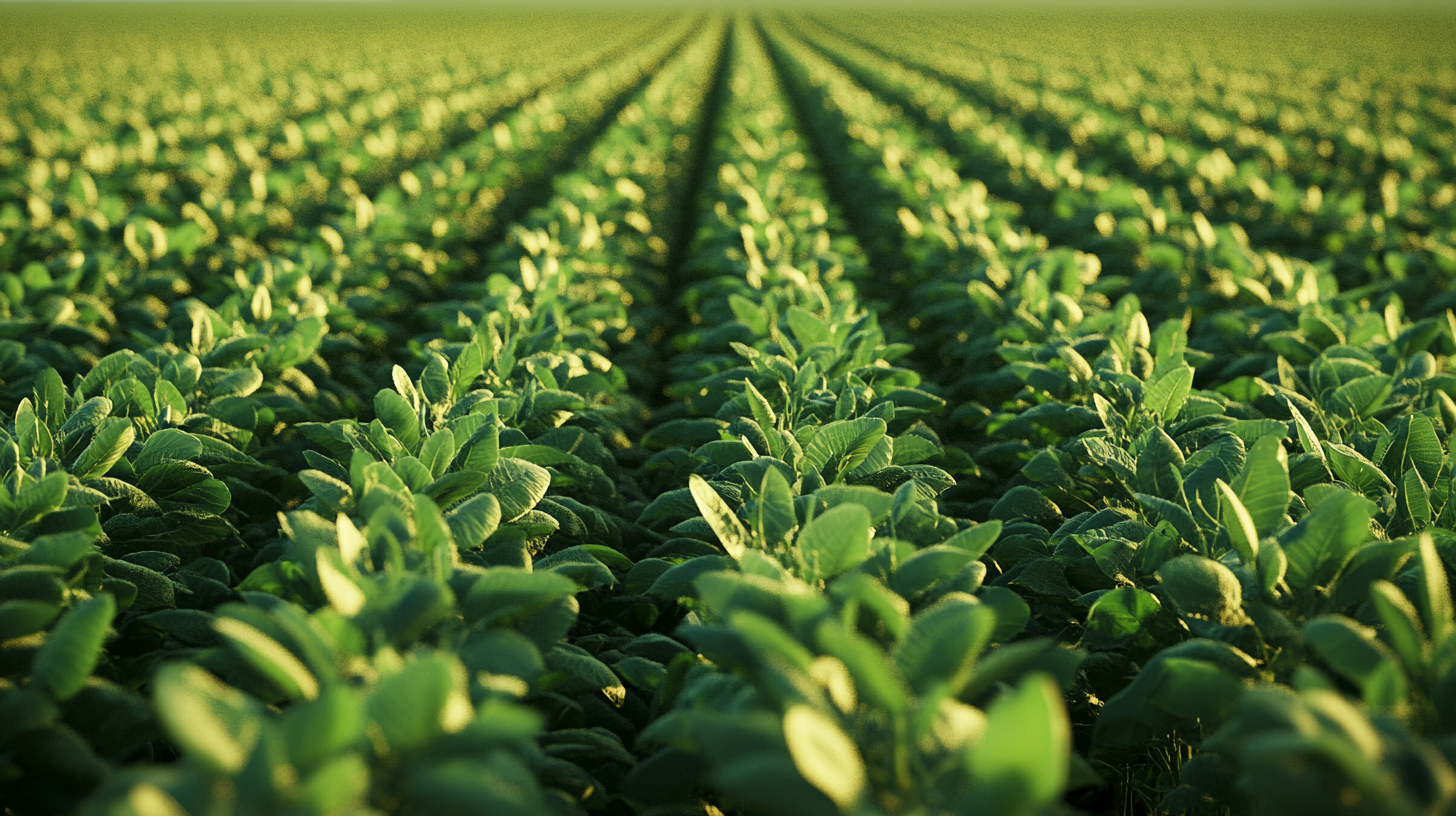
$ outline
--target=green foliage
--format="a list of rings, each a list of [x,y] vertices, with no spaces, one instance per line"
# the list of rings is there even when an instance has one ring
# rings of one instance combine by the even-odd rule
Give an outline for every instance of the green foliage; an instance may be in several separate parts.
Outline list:
[[[1371,21],[1279,40],[1235,14],[1144,39],[1078,15],[535,13],[376,9],[226,11],[80,19],[56,8],[7,11],[0,130],[0,687],[0,808],[26,813],[819,814],[1130,812],[1441,814],[1456,802],[1456,508],[1449,435],[1456,426],[1452,150],[1440,60],[1406,19]],[[1367,49],[1387,35],[1427,78],[1415,83]]]

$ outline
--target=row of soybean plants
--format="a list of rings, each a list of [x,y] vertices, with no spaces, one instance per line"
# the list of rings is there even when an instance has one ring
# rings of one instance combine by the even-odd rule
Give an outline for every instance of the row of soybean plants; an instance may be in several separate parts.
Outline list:
[[[100,783],[92,809],[149,814],[165,808],[330,812],[368,802],[383,809],[437,812],[492,806],[539,814],[607,789],[581,766],[613,757],[594,731],[537,742],[540,714],[515,702],[546,668],[543,655],[573,624],[576,592],[611,575],[581,550],[565,554],[546,598],[516,592],[532,551],[563,524],[580,540],[610,540],[611,522],[594,507],[572,508],[570,496],[612,491],[610,455],[585,432],[543,437],[573,415],[604,416],[624,384],[589,327],[573,327],[560,299],[523,297],[521,288],[493,280],[464,307],[435,322],[435,336],[403,336],[371,325],[353,295],[329,277],[344,265],[307,242],[292,255],[254,261],[220,300],[187,299],[152,336],[133,333],[131,347],[106,355],[68,385],[53,367],[34,369],[6,433],[3,640],[7,804],[46,811],[66,809]],[[522,179],[552,175],[593,128],[630,98],[656,66],[684,48],[691,21],[678,20],[641,53],[609,65],[559,95],[579,118],[555,125],[549,108],[522,111],[506,127],[542,133],[534,146],[557,153],[553,166],[526,149],[510,157]],[[352,366],[367,341],[419,370],[413,378],[397,365],[372,400],[332,381],[330,371]],[[609,670],[564,647],[549,654],[555,706],[569,722],[572,697]],[[66,291],[38,263],[11,282]],[[677,79],[702,67],[701,42],[668,73]],[[335,386],[352,400],[322,401],[319,383]],[[492,664],[465,671],[471,648]],[[546,500],[553,471],[566,495]],[[117,765],[143,763],[134,774],[116,776]],[[551,292],[567,273],[548,268]],[[515,565],[490,578],[485,564]],[[373,422],[319,420],[363,414]]]
[[[378,220],[378,209],[355,174],[367,167],[325,167],[306,155],[271,148],[287,146],[290,130],[308,126],[311,148],[336,156],[357,149],[364,117],[351,126],[335,108],[314,100],[326,112],[285,114],[277,104],[246,106],[272,112],[262,124],[229,120],[231,138],[201,130],[159,155],[145,149],[148,132],[202,118],[185,107],[166,115],[167,100],[179,92],[202,67],[185,63],[173,74],[147,74],[149,81],[133,92],[148,113],[133,144],[134,126],[106,128],[115,90],[94,76],[74,92],[89,101],[75,110],[96,112],[95,122],[75,117],[73,130],[81,135],[66,153],[34,143],[45,134],[66,130],[35,121],[24,173],[11,157],[13,202],[0,214],[1,254],[14,275],[6,279],[4,316],[3,374],[12,406],[28,391],[27,374],[48,365],[70,379],[118,348],[139,348],[157,341],[191,296],[215,306],[237,290],[238,271],[278,265],[276,259],[308,268],[301,274],[347,296],[359,296],[347,309],[380,322],[409,312],[395,301],[410,294],[409,268],[445,261],[437,254],[426,255],[418,242],[372,243],[353,239]],[[461,154],[475,141],[492,139],[496,128],[486,128],[483,137],[435,122],[401,112],[397,98],[409,85],[401,81],[379,96],[352,102],[353,110],[386,112],[396,132],[434,140],[436,147],[401,177],[402,184],[422,192],[421,175],[435,192],[473,168],[466,160],[490,161],[480,148]],[[530,75],[508,74],[448,99],[454,117],[504,117],[516,103],[571,76],[547,65]],[[322,84],[380,83],[342,68]],[[641,35],[640,23],[621,23],[610,43]],[[357,331],[364,349],[387,344],[380,331]],[[543,44],[538,53],[523,48],[526,65],[547,60],[551,48]],[[604,59],[607,49],[585,55],[577,73]],[[39,114],[22,98],[13,117]],[[399,293],[383,292],[386,275],[396,276]],[[260,66],[245,62],[237,72],[252,77]],[[92,168],[86,163],[102,153],[111,158]],[[336,315],[335,327],[353,322],[350,316]],[[349,401],[346,393],[329,392],[329,398]],[[333,119],[341,130],[321,129]],[[100,133],[122,133],[107,142]]]
[[[1110,274],[1127,275],[1145,301],[1168,304],[1170,313],[1190,306],[1196,314],[1231,301],[1270,303],[1290,281],[1276,261],[1271,271],[1267,242],[1254,221],[1220,220],[1220,214],[1182,210],[1181,204],[1149,185],[1157,179],[1127,179],[1113,171],[1104,176],[1079,167],[1074,153],[1064,152],[1056,160],[1007,117],[980,117],[961,91],[924,72],[817,29],[816,45],[867,87],[904,106],[948,148],[976,159],[977,173],[997,195],[1022,206],[1026,222],[1055,242],[1098,254]],[[1369,273],[1363,263],[1370,251],[1353,246],[1356,262],[1340,262],[1334,270],[1344,286],[1374,282],[1401,292],[1411,302],[1440,294],[1428,284],[1429,275],[1415,275],[1404,281]],[[1332,229],[1347,230],[1344,217],[1330,217]],[[1376,241],[1359,239],[1358,246],[1375,246]]]
[[[1161,107],[1136,108],[1126,94],[1109,99],[1025,87],[1002,73],[990,74],[976,61],[936,59],[927,48],[902,43],[923,41],[923,37],[889,39],[862,27],[849,29],[864,43],[953,85],[970,103],[988,108],[985,118],[963,111],[960,129],[984,132],[993,139],[1009,132],[1025,161],[1050,163],[1053,151],[1061,151],[1061,161],[1102,167],[1082,180],[1091,187],[1101,186],[1099,175],[1140,186],[1161,209],[1201,211],[1214,222],[1239,223],[1257,245],[1311,259],[1332,256],[1343,281],[1421,276],[1425,271],[1450,273],[1453,255],[1437,236],[1451,227],[1444,208],[1456,191],[1443,164],[1444,136],[1420,123],[1440,120],[1440,110],[1426,111],[1427,100],[1439,103],[1439,94],[1425,91],[1396,94],[1390,87],[1374,91],[1376,108],[1402,107],[1398,115],[1373,117],[1346,101],[1339,114],[1326,120],[1308,105],[1286,104],[1281,114],[1287,124],[1313,117],[1342,132],[1324,134],[1346,143],[1338,157],[1331,140],[1289,139],[1275,126],[1273,135],[1244,118],[1259,110],[1252,100],[1239,94],[1238,113],[1218,115],[1160,98]],[[1192,142],[1188,127],[1165,115],[1172,108],[1196,119],[1205,143]],[[1075,199],[1075,193],[1056,193],[1058,203]],[[1156,99],[1158,84],[1143,92]],[[1273,94],[1259,94],[1266,107]]]
[[[1031,255],[1007,272],[998,247],[966,230],[980,253],[961,262],[973,280],[939,283],[946,302],[960,285],[966,337],[928,339],[968,353],[992,331],[1011,387],[980,378],[969,394],[1000,399],[968,430],[965,416],[949,440],[983,439],[971,448],[981,465],[1002,464],[1001,492],[967,508],[973,516],[1008,523],[987,553],[994,586],[1010,586],[1031,604],[1030,630],[1088,651],[1069,699],[1077,742],[1113,790],[1080,794],[1090,807],[1112,794],[1118,807],[1220,807],[1294,813],[1314,801],[1334,812],[1442,812],[1456,795],[1450,703],[1455,684],[1448,575],[1453,558],[1447,431],[1456,421],[1446,360],[1456,347],[1452,317],[1408,315],[1398,296],[1371,289],[1342,294],[1329,273],[1270,255],[1265,260],[1298,283],[1267,306],[1206,308],[1193,323],[1240,329],[1244,346],[1203,351],[1178,320],[1148,321],[1132,298],[1110,303],[1097,275],[1064,274],[1057,298],[1038,274],[1057,253]],[[935,151],[810,49],[776,27],[769,31],[803,109],[822,116],[826,149],[858,183],[879,181],[889,202],[904,202],[902,238],[883,215],[873,239],[898,238],[909,262],[922,234],[950,249],[955,229],[946,218],[922,219],[934,183],[905,184],[903,169]],[[1057,321],[1038,322],[1036,334],[986,320],[994,308],[1033,293],[1057,305]]]
[[[932,426],[944,404],[919,388],[920,376],[897,364],[909,347],[887,342],[874,316],[859,303],[859,289],[874,283],[864,257],[822,187],[816,161],[780,88],[755,26],[740,19],[733,35],[734,60],[699,223],[678,283],[689,327],[679,334],[667,366],[678,401],[643,438],[644,447],[661,448],[641,470],[660,481],[638,523],[669,536],[656,555],[635,566],[647,594],[687,611],[676,633],[692,648],[668,664],[658,687],[658,714],[638,742],[651,752],[629,778],[628,794],[644,805],[665,806],[704,794],[722,807],[753,813],[1027,812],[1056,799],[1072,763],[1057,682],[1037,669],[1071,669],[1067,661],[1014,660],[1000,645],[1019,632],[1027,611],[1012,592],[981,587],[986,568],[976,560],[996,536],[1000,525],[971,525],[941,514],[935,500],[966,462],[941,443]]]

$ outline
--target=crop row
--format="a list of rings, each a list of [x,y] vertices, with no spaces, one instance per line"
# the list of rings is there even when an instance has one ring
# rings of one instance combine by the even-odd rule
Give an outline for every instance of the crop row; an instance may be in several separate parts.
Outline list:
[[[924,50],[913,56],[913,70],[885,60],[884,56],[818,32],[817,45],[832,48],[838,59],[878,92],[887,93],[941,131],[946,144],[981,161],[978,174],[988,180],[993,192],[1022,204],[1031,223],[1057,241],[1085,247],[1100,244],[1106,260],[1177,273],[1202,271],[1187,262],[1186,253],[1206,237],[1197,222],[1206,222],[1215,237],[1226,224],[1245,246],[1308,260],[1328,258],[1346,287],[1380,279],[1412,300],[1428,295],[1415,290],[1417,283],[1450,266],[1452,258],[1440,209],[1425,207],[1426,195],[1445,197],[1442,176],[1429,158],[1417,157],[1389,171],[1377,190],[1363,188],[1365,177],[1330,180],[1323,189],[1296,181],[1288,172],[1246,161],[1236,167],[1226,154],[1194,149],[1158,159],[1155,168],[1144,167],[1153,159],[1127,153],[1127,139],[1097,147],[1094,165],[1125,157],[1096,173],[1069,148],[1057,153],[1047,146],[1065,140],[1066,125],[1028,115],[1009,118],[1004,107],[982,117],[965,99],[981,102],[987,93],[961,77],[954,61],[936,60]],[[1224,285],[1238,287],[1250,264],[1232,263],[1233,280]],[[1158,131],[1140,123],[1129,129],[1141,140]],[[1383,211],[1373,212],[1366,201],[1383,201]],[[895,45],[900,55],[914,46]],[[1256,287],[1242,296],[1260,297]],[[947,78],[954,86],[943,85],[936,77]]]

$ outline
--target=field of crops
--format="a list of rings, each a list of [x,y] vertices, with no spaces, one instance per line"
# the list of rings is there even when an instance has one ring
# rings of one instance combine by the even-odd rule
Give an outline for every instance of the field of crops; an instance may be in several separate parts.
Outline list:
[[[1456,15],[970,12],[517,12],[406,5],[0,5],[0,815],[733,816],[1132,814],[1440,816],[1456,812],[1456,459]]]

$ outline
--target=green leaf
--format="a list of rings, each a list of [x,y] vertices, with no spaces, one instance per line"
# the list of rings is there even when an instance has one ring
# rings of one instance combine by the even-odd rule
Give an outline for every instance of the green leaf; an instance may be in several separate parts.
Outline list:
[[[35,376],[34,392],[34,409],[41,422],[54,433],[59,430],[65,414],[66,395],[64,384],[58,372],[48,366]]]
[[[315,564],[321,589],[332,607],[345,617],[354,617],[363,609],[367,601],[367,597],[356,582],[343,570],[338,567],[325,548],[321,547],[315,551]],[[338,518],[347,519],[342,513]],[[350,563],[340,558],[345,564]]]
[[[320,692],[318,699],[294,702],[288,706],[288,713],[282,722],[288,745],[288,755],[300,768],[312,768],[346,751],[357,740],[364,736],[364,708],[353,689],[336,687]]]
[[[1221,511],[1221,520],[1231,542],[1244,564],[1253,567],[1257,562],[1260,538],[1252,517],[1232,488],[1221,479],[1216,479],[1215,485],[1219,495]]]
[[[40,536],[31,542],[30,547],[23,555],[22,564],[48,565],[69,568],[81,561],[85,556],[94,551],[93,545],[96,541],[95,532],[87,530],[77,530]]]
[[[467,550],[479,547],[498,528],[502,515],[501,506],[494,495],[487,493],[481,493],[461,503],[446,515],[445,519],[453,538],[460,549]]]
[[[603,663],[582,648],[559,642],[543,654],[546,667],[553,672],[564,672],[583,688],[602,693],[613,706],[621,706],[626,696],[626,689],[621,680]]]
[[[1396,489],[1394,483],[1370,461],[1353,448],[1340,443],[1324,442],[1324,448],[1332,469],[1339,478],[1352,487],[1378,501],[1385,493],[1394,493]]]
[[[1408,673],[1418,675],[1424,672],[1429,658],[1429,645],[1422,627],[1418,610],[1395,585],[1383,580],[1372,581],[1370,598],[1383,627],[1384,639],[1395,649]]]
[[[855,419],[831,422],[821,427],[804,450],[804,463],[812,466],[825,475],[826,481],[837,482],[865,460],[884,436],[887,428],[885,421],[877,417],[863,417]]]
[[[500,567],[491,569],[474,583],[460,604],[460,610],[468,623],[503,625],[520,621],[540,611],[554,606],[564,600],[571,599],[579,589],[577,584],[567,576],[548,572],[538,573],[516,568]]]
[[[853,680],[855,690],[860,697],[876,707],[895,714],[904,711],[908,704],[909,692],[903,680],[881,650],[868,638],[847,628],[837,619],[829,618],[821,621],[816,633],[819,652],[835,657],[845,666]]]
[[[193,461],[202,454],[202,443],[190,434],[177,429],[167,428],[155,432],[148,437],[132,466],[137,474],[143,474],[166,459],[181,461]]]
[[[463,470],[445,473],[418,492],[434,500],[440,507],[448,507],[466,497],[470,496],[486,485],[490,478],[487,474],[474,470]]]
[[[1059,799],[1066,785],[1071,745],[1070,727],[1056,681],[1047,674],[1031,674],[989,707],[987,728],[981,740],[965,757],[974,785],[972,796],[985,813],[1012,814],[1031,814]]]
[[[58,601],[49,601],[18,599],[7,599],[0,602],[0,641],[23,637],[43,631],[60,613],[62,607]]]
[[[1456,614],[1453,609],[1448,577],[1443,564],[1437,553],[1431,533],[1425,533],[1420,536],[1418,555],[1421,565],[1420,597],[1426,620],[1426,628],[1434,643],[1441,643],[1452,634],[1452,630],[1456,627]]]
[[[806,349],[816,344],[827,343],[831,340],[829,329],[824,323],[802,307],[793,306],[786,311],[785,318],[799,345]]]
[[[1369,528],[1371,503],[1357,494],[1343,489],[1335,489],[1296,525],[1279,536],[1279,544],[1287,560],[1287,580],[1296,591],[1306,592],[1323,585],[1335,576],[1357,547],[1371,537]]]
[[[1398,498],[1402,507],[1414,530],[1419,531],[1425,529],[1432,521],[1432,509],[1428,490],[1417,469],[1412,466],[1403,476]]]
[[[989,642],[996,625],[996,613],[989,607],[978,603],[974,597],[960,593],[950,593],[912,619],[909,629],[894,651],[894,663],[917,693],[925,693],[936,684],[947,684],[953,692],[963,686],[970,676],[974,662]]]
[[[409,402],[394,390],[382,389],[376,393],[374,400],[374,408],[376,416],[388,429],[408,452],[418,452],[421,435],[419,416]]]
[[[241,620],[224,614],[214,619],[213,628],[222,638],[246,662],[270,680],[291,699],[313,699],[318,695],[319,687],[317,679],[291,651],[264,632]]]
[[[183,756],[200,763],[216,773],[231,774],[241,771],[263,730],[265,709],[251,697],[217,680],[205,669],[186,663],[164,663],[153,678],[152,687],[157,714],[173,743],[182,749]]]
[[[1408,681],[1394,654],[1377,639],[1373,631],[1343,616],[1327,615],[1315,618],[1304,626],[1305,638],[1324,663],[1335,672],[1361,687],[1366,704],[1376,711],[1385,711],[1405,701],[1408,694]]]
[[[1144,622],[1156,615],[1162,608],[1154,595],[1135,587],[1125,586],[1111,590],[1099,597],[1089,611],[1079,645],[1084,648],[1102,650],[1118,649],[1130,643],[1142,631]]]
[[[7,527],[12,529],[28,523],[60,508],[64,502],[68,491],[69,482],[65,472],[57,471],[32,482],[10,497],[9,506],[0,511],[0,518],[6,519],[2,522]],[[0,488],[0,508],[4,505],[5,492]]]
[[[867,783],[865,766],[857,746],[835,720],[807,705],[797,704],[789,707],[783,718],[784,737],[795,766],[804,779],[827,796],[843,810],[851,810],[863,795]]]
[[[754,515],[754,525],[765,544],[772,546],[786,540],[798,523],[795,511],[792,490],[787,480],[779,470],[771,467],[765,470]]]
[[[211,388],[208,395],[209,399],[216,400],[230,396],[246,397],[257,391],[264,381],[264,374],[254,365],[247,368],[236,370],[216,382]]]
[[[1413,414],[1410,418],[1410,424],[1402,464],[1408,463],[1418,471],[1423,481],[1429,485],[1435,482],[1445,458],[1445,454],[1431,419],[1423,414]]]
[[[497,465],[500,448],[499,444],[500,426],[492,416],[461,445],[455,456],[453,463],[462,470],[473,470],[492,474]]]
[[[1242,589],[1237,577],[1221,563],[1201,556],[1188,554],[1171,559],[1160,567],[1157,574],[1160,580],[1160,586],[1181,613],[1187,616],[1225,626],[1242,626],[1249,622],[1243,610]]]
[[[943,542],[944,545],[964,550],[972,555],[972,559],[978,559],[985,554],[1000,536],[1003,526],[1003,522],[999,520],[990,520],[958,532]]]
[[[769,333],[767,319],[762,309],[750,299],[737,294],[729,294],[728,303],[736,318],[753,332],[755,336],[765,336]]]
[[[1244,467],[1231,486],[1248,513],[1250,519],[1260,537],[1274,535],[1282,525],[1290,500],[1290,487],[1287,458],[1281,439],[1273,435],[1266,435],[1259,438],[1248,451]]]
[[[595,589],[614,585],[617,581],[610,569],[593,555],[587,546],[580,545],[564,549],[539,559],[533,564],[533,569],[538,572],[551,572],[568,576],[584,589]]]
[[[1157,497],[1176,501],[1181,491],[1176,476],[1186,461],[1178,447],[1162,428],[1156,426],[1147,433],[1144,450],[1138,455],[1136,472],[1140,491]]]
[[[1208,660],[1174,656],[1168,656],[1161,659],[1155,683],[1148,698],[1156,708],[1190,721],[1202,720],[1215,727],[1234,710],[1244,687],[1240,680],[1224,667]]]
[[[755,388],[751,382],[745,381],[745,391],[753,417],[767,440],[770,449],[767,453],[777,458],[783,458],[784,448],[783,440],[776,428],[776,416],[766,398]]]
[[[888,584],[893,591],[905,598],[914,599],[921,593],[932,588],[941,581],[954,579],[971,565],[973,584],[967,587],[959,586],[955,588],[968,591],[978,585],[984,576],[986,568],[969,553],[961,549],[944,545],[936,545],[920,549],[899,564],[890,577]]]
[[[455,658],[435,655],[416,657],[393,674],[383,677],[374,688],[367,702],[369,717],[391,752],[401,754],[422,748],[464,710],[469,711],[469,702],[464,697],[464,689],[456,688]]]
[[[693,473],[689,478],[689,489],[696,505],[716,534],[725,551],[736,560],[741,559],[750,542],[750,537],[735,514],[706,480]]]
[[[497,461],[484,483],[484,490],[495,496],[500,505],[501,519],[506,522],[514,521],[525,515],[545,496],[551,481],[550,473],[543,467],[521,460],[506,458]]]
[[[493,816],[535,816],[554,812],[532,769],[511,753],[497,749],[476,758],[449,758],[423,763],[409,773],[405,804],[409,812],[436,814],[440,816],[470,816],[474,814],[489,814]],[[334,807],[338,804],[330,800],[327,805]]]
[[[1318,457],[1321,461],[1325,461],[1325,453],[1315,432],[1303,414],[1295,405],[1293,401],[1286,397],[1285,403],[1296,424],[1296,430],[1302,446],[1306,452]]]
[[[870,514],[873,524],[879,524],[889,515],[894,503],[893,497],[885,492],[871,487],[852,485],[830,485],[819,488],[811,494],[815,502],[822,502],[829,508],[848,503],[858,504],[866,508]]]
[[[328,507],[339,510],[352,506],[353,492],[349,485],[321,471],[309,469],[300,471],[296,477],[308,488],[310,492]]]
[[[1194,376],[1194,369],[1186,364],[1180,364],[1167,370],[1151,382],[1144,385],[1143,394],[1144,398],[1143,403],[1147,410],[1160,416],[1164,423],[1170,422],[1178,416],[1184,405],[1190,392]]]
[[[1341,412],[1354,417],[1368,417],[1381,406],[1391,394],[1393,389],[1393,379],[1390,375],[1374,374],[1356,378],[1337,388],[1325,398],[1326,404]]]
[[[1183,505],[1154,496],[1142,493],[1135,493],[1134,497],[1138,500],[1144,510],[1153,513],[1158,518],[1171,524],[1182,539],[1193,545],[1202,548],[1202,532],[1190,513]]]
[[[872,531],[869,511],[857,504],[845,504],[833,508],[817,516],[806,525],[797,538],[797,546],[807,568],[806,579],[812,582],[828,579],[857,566],[869,556]]]
[[[116,612],[116,603],[110,594],[101,593],[74,607],[61,618],[40,648],[35,657],[32,673],[32,682],[48,691],[54,699],[64,701],[79,692],[101,658],[101,647]]]
[[[426,438],[420,449],[419,459],[430,471],[432,476],[437,479],[445,473],[456,452],[456,441],[453,433],[447,427],[435,431]]]
[[[135,431],[130,420],[123,418],[109,418],[101,424],[87,448],[82,452],[70,469],[71,474],[82,480],[104,476],[125,453],[135,439]]]

